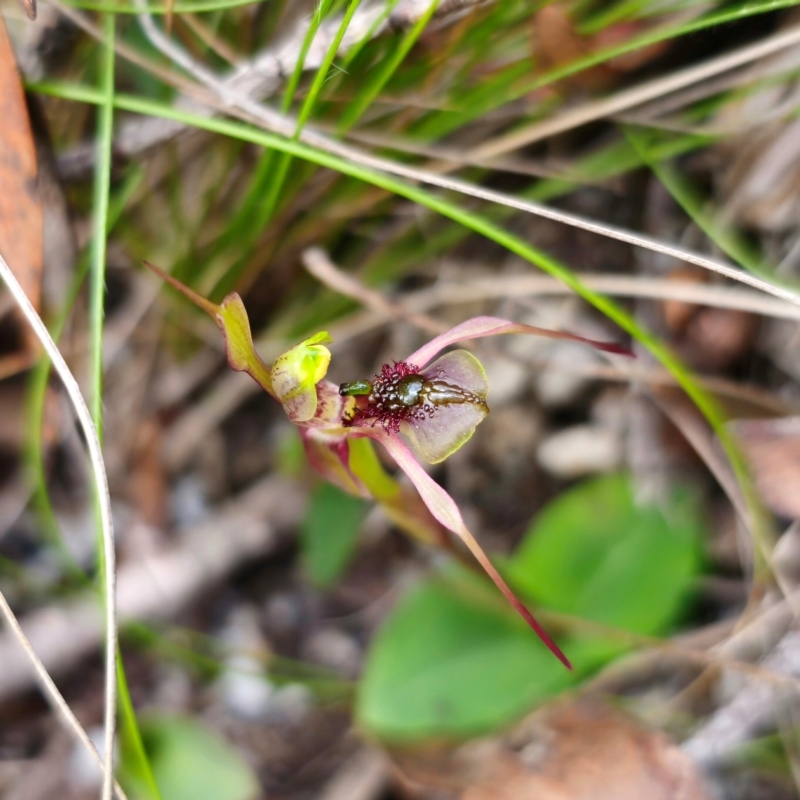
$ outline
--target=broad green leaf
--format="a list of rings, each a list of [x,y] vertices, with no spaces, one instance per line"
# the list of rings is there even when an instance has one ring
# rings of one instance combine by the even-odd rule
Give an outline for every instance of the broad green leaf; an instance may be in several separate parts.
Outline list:
[[[545,607],[641,634],[657,634],[676,619],[699,567],[699,546],[701,526],[696,505],[686,491],[675,491],[663,508],[636,503],[628,475],[616,474],[585,482],[561,495],[538,515],[509,565],[509,575],[518,589]]]
[[[521,622],[477,577],[458,571],[451,578],[426,581],[398,604],[371,645],[357,703],[358,720],[370,733],[384,739],[408,740],[466,736],[506,724],[622,653],[628,646],[622,637],[596,635],[558,639],[574,666],[574,673],[567,673]],[[664,509],[636,505],[628,476],[614,475],[585,483],[563,494],[539,515],[515,556],[507,562],[506,571],[514,586],[541,606],[642,635],[655,634],[677,618],[698,569],[700,528],[696,506],[685,492],[676,492]]]
[[[319,485],[313,494],[302,531],[303,559],[311,581],[317,585],[325,587],[334,583],[349,563],[357,544],[360,528],[369,506],[366,501],[345,493],[331,484],[324,483]]]
[[[164,800],[253,800],[260,796],[260,786],[253,771],[240,755],[218,735],[192,719],[161,715],[148,717],[141,728],[155,778]],[[130,788],[132,798],[142,796],[138,786],[130,777],[126,783]],[[123,773],[125,759],[123,754]]]
[[[428,580],[401,600],[372,643],[357,699],[357,719],[370,733],[383,739],[398,740],[464,736],[482,732],[512,721],[533,704],[564,689],[574,681],[574,674],[567,671],[489,587],[473,576],[462,576],[458,581]]]

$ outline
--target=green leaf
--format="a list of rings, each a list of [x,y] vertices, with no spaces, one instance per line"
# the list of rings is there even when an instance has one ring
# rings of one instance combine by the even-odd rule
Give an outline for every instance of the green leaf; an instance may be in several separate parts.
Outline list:
[[[326,483],[318,485],[313,495],[302,532],[303,557],[311,582],[324,588],[334,583],[349,563],[357,544],[360,528],[369,506],[366,501],[343,492],[331,484]]]
[[[566,688],[576,679],[550,653],[482,580],[462,574],[457,581],[428,580],[401,600],[372,643],[358,694],[356,714],[361,725],[381,739],[403,740],[476,734],[511,721],[532,705]]]
[[[637,504],[628,475],[616,474],[585,482],[561,495],[539,514],[509,565],[509,575],[518,589],[545,607],[645,635],[658,633],[676,619],[699,567],[699,546],[701,527],[697,506],[686,491],[675,491],[664,507]]]
[[[574,674],[566,671],[484,582],[460,569],[446,579],[426,580],[398,604],[371,645],[357,701],[357,719],[372,734],[383,739],[406,740],[473,735],[509,723],[535,705],[560,692],[628,649],[624,638],[591,634],[559,641],[575,666]],[[675,491],[665,509],[636,505],[628,476],[614,475],[585,483],[563,494],[539,515],[515,556],[507,562],[507,573],[516,587],[545,607],[642,635],[655,634],[676,620],[699,567],[700,524],[695,503],[686,492]]]
[[[259,783],[250,767],[238,753],[221,738],[192,719],[159,715],[149,717],[142,726],[143,736],[155,777],[164,800],[253,800],[260,795]],[[131,789],[132,798],[142,794],[136,781],[129,774],[126,783]],[[123,751],[123,777],[124,781],[126,755]]]

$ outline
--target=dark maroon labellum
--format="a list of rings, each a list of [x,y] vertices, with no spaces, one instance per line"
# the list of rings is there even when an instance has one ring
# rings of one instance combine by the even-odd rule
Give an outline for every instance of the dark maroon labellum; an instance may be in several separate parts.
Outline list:
[[[434,415],[438,407],[453,404],[474,403],[485,407],[484,399],[442,380],[430,380],[423,375],[416,366],[403,361],[394,361],[392,366],[384,364],[371,382],[364,381],[342,384],[339,391],[342,396],[356,396],[357,403],[352,416],[342,419],[345,426],[381,425],[387,432],[398,433],[402,422],[415,420],[421,421]],[[365,401],[358,398],[365,397]]]

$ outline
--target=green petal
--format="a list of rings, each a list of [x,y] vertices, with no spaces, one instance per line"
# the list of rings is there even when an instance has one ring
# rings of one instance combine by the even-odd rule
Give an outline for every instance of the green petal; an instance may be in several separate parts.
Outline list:
[[[327,333],[321,332],[299,344],[277,358],[272,367],[271,376],[272,387],[275,394],[282,403],[287,414],[293,422],[305,422],[313,418],[317,411],[317,391],[316,386],[326,375],[332,353],[321,343],[331,341]]]

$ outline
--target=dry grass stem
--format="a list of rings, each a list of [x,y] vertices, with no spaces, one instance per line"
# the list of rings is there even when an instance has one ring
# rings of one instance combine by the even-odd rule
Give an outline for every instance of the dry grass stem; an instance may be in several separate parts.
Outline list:
[[[0,254],[0,273],[4,281],[50,359],[69,396],[84,434],[94,477],[99,511],[104,558],[103,571],[105,583],[104,592],[106,643],[105,674],[105,705],[104,726],[105,730],[104,775],[102,797],[108,800],[113,792],[114,752],[115,748],[117,639],[116,600],[116,581],[113,524],[109,490],[100,442],[89,411],[78,385],[41,318],[33,307],[4,258]]]
[[[125,564],[120,570],[118,585],[120,620],[154,621],[170,619],[210,586],[222,580],[231,572],[250,560],[262,557],[274,550],[280,541],[279,532],[301,520],[306,496],[298,485],[272,475],[262,479],[212,513],[207,520],[182,532],[180,543],[163,552]],[[40,657],[44,669],[54,674],[65,673],[97,648],[102,638],[102,626],[94,603],[85,596],[31,612],[23,621],[28,638]],[[11,637],[0,637],[0,701],[26,690],[32,683],[30,671]]]
[[[752,542],[755,533],[753,525],[748,513],[747,504],[731,467],[714,445],[712,434],[709,427],[694,409],[665,395],[655,394],[651,398],[676,427],[699,456],[724,492],[742,523],[748,531]]]
[[[683,749],[691,755],[695,761],[709,768],[722,763],[757,734],[775,722],[788,707],[786,702],[795,700],[797,689],[791,689],[789,695],[776,692],[775,687],[765,683],[751,680],[744,688],[737,692],[730,702],[715,713],[683,744]],[[800,674],[800,631],[791,631],[778,643],[773,652],[764,659],[763,668],[792,677]]]
[[[587,123],[612,116],[720,74],[789,48],[800,43],[800,27],[795,26],[758,42],[702,63],[596,101],[589,102],[577,108],[549,116],[547,119],[493,139],[474,149],[470,154],[471,158],[485,159],[501,155]]]
[[[197,15],[188,13],[177,16],[177,20],[191,30],[199,40],[205,44],[215,53],[234,67],[238,67],[241,61],[241,57],[210,29]]]
[[[75,716],[61,693],[50,676],[45,666],[39,658],[2,593],[0,591],[0,609],[14,637],[22,648],[33,667],[42,692],[56,711],[61,716],[67,727],[85,747],[103,773],[106,768],[104,761],[83,727]],[[127,800],[127,796],[115,780],[114,789],[117,797],[121,800]]]
[[[579,280],[590,288],[607,295],[658,300],[672,300],[687,303],[749,312],[776,318],[800,320],[800,308],[785,301],[766,297],[759,293],[719,284],[706,284],[647,276],[586,273],[575,273]],[[572,294],[572,290],[554,278],[540,275],[500,275],[483,278],[466,279],[457,283],[444,281],[429,289],[404,296],[402,304],[406,309],[422,310],[437,306],[516,297]]]
[[[383,751],[373,747],[363,747],[342,765],[322,791],[319,800],[376,800],[384,795],[390,782],[391,772],[391,765]]]
[[[404,319],[424,331],[437,335],[445,331],[447,326],[430,317],[407,310],[401,305],[392,304],[378,291],[368,288],[352,276],[338,268],[321,248],[314,247],[306,250],[302,255],[303,264],[308,272],[333,291],[356,300],[374,312],[388,320],[397,319]]]
[[[653,637],[638,635],[588,620],[554,612],[541,612],[541,616],[551,624],[559,625],[570,632],[601,636],[622,642],[634,648],[643,649],[699,665],[706,669],[717,668],[731,669],[757,679],[764,683],[775,686],[791,687],[795,691],[800,689],[800,677],[764,667],[731,655],[714,646],[708,647],[697,646],[685,641],[678,637],[664,640]],[[590,691],[596,684],[591,681],[584,687]],[[603,684],[604,677],[601,673],[597,679],[597,684]]]

